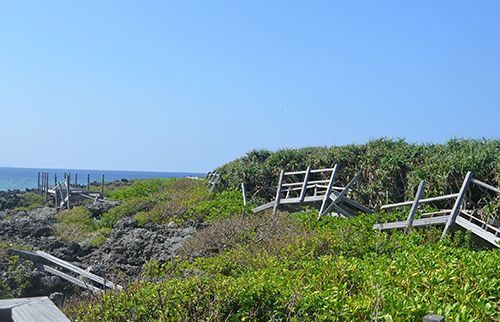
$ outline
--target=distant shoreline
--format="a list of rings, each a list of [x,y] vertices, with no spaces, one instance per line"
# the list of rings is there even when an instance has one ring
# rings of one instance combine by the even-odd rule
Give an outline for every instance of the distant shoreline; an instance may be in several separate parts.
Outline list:
[[[70,173],[74,179],[76,174],[79,183],[86,183],[89,175],[91,183],[95,181],[100,182],[103,174],[106,182],[110,182],[123,179],[131,180],[136,179],[159,178],[172,178],[195,177],[202,177],[206,175],[205,173],[191,172],[162,172],[146,171],[114,170],[91,170],[69,169],[24,168],[5,167],[0,167],[0,191],[34,189],[38,186],[38,172],[45,172],[49,173],[49,178],[50,182],[63,179],[65,173]]]

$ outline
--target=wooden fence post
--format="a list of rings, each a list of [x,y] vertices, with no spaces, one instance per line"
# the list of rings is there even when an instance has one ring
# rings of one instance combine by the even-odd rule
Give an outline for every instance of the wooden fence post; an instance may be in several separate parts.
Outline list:
[[[47,204],[48,200],[48,173],[45,173],[44,184],[44,188],[45,186],[44,190],[45,204]]]
[[[78,175],[79,174],[75,173],[75,179],[74,186],[77,190],[78,186]]]
[[[101,182],[101,198],[104,198],[104,175],[102,175]]]
[[[336,163],[333,169],[330,177],[325,195],[323,199],[322,203],[318,216],[317,220],[319,220],[321,217],[325,209],[326,205],[326,203],[332,191],[338,169],[338,165]]]
[[[471,181],[472,177],[472,172],[468,171],[463,182],[461,187],[457,198],[450,214],[448,218],[448,220],[442,234],[441,238],[442,240],[449,231],[451,227],[455,222],[457,216],[460,210],[461,205],[465,196],[466,191]]]
[[[310,173],[311,168],[308,166],[305,174],[304,181],[302,186],[301,193],[299,199],[301,204],[304,200],[306,195],[307,189],[307,184]]]
[[[245,185],[242,181],[241,186],[242,193],[243,201],[244,206],[247,206],[246,192]]]
[[[67,201],[67,208],[69,211],[70,207],[70,177],[68,174],[66,177],[66,185]]]
[[[425,184],[425,180],[421,180],[421,181],[418,187],[415,197],[415,199],[410,210],[407,220],[407,227],[405,228],[405,232],[408,232],[411,228],[413,224],[414,216],[419,204],[419,202],[422,197]]]
[[[423,322],[444,322],[445,320],[446,319],[442,316],[433,314],[428,314],[423,318]]]
[[[39,195],[41,193],[40,186],[40,172],[38,172],[38,182],[37,189]]]
[[[87,190],[90,191],[90,174],[88,174],[87,177]]]
[[[284,174],[284,169],[282,169],[280,173],[280,175],[277,190],[276,194],[275,203],[273,207],[273,216],[275,214],[280,202],[281,196],[282,186]]]

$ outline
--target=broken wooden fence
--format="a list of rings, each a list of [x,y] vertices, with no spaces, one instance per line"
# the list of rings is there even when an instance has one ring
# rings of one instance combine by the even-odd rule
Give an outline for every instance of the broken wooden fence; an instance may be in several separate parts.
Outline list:
[[[334,212],[338,215],[346,217],[353,217],[357,212],[372,213],[373,211],[347,196],[348,193],[359,180],[359,173],[345,186],[334,186],[339,166],[336,164],[333,168],[315,169],[308,168],[302,171],[295,171],[289,172],[281,171],[276,192],[275,199],[268,203],[254,208],[253,212],[255,213],[272,208],[274,214],[280,205],[302,205],[308,203],[315,203],[319,205],[318,220],[327,213]]]
[[[86,289],[94,293],[98,293],[102,292],[107,288],[121,290],[121,286],[113,283],[99,276],[56,257],[42,251],[31,252],[22,250],[9,249],[8,254],[12,256],[18,256],[25,259],[31,260],[37,268],[51,274],[55,275],[72,283],[78,286]],[[68,271],[67,274],[58,268],[64,269]],[[76,277],[69,274],[69,273],[78,275]]]
[[[209,187],[209,191],[211,192],[213,191],[220,180],[220,174],[219,174],[215,172],[209,172],[206,177],[207,182],[208,180]]]
[[[496,193],[500,192],[498,188],[473,178],[472,172],[468,171],[458,193],[451,194],[422,199],[425,183],[422,179],[419,185],[414,200],[381,206],[381,210],[387,209],[391,209],[403,206],[412,206],[406,220],[386,223],[375,224],[372,228],[381,230],[398,229],[403,229],[408,230],[414,227],[419,227],[433,225],[444,225],[441,239],[449,232],[452,226],[456,224],[461,227],[471,232],[495,247],[500,247],[500,229],[483,221],[475,216],[473,211],[463,209],[463,204],[466,192],[472,183]],[[414,219],[417,208],[421,204],[444,200],[455,199],[455,201],[452,209],[446,209],[431,213],[423,213],[419,219]]]

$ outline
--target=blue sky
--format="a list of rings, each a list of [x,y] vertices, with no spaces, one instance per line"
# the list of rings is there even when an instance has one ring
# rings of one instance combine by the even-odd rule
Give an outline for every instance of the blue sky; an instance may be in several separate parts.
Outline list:
[[[499,138],[500,102],[500,1],[140,1],[2,1],[0,7],[0,166],[47,167],[176,171],[206,171],[256,148],[277,148],[360,143],[383,136],[405,138],[411,142],[442,142],[454,137]]]

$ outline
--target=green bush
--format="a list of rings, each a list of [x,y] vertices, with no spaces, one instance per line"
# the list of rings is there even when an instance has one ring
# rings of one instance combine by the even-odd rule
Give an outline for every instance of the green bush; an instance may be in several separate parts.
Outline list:
[[[31,250],[31,248],[26,246],[16,244],[12,244],[4,241],[0,241],[0,272],[2,272],[0,279],[0,299],[16,298],[23,296],[30,285],[27,278],[33,268],[34,268],[31,262],[22,260],[16,256],[8,256],[7,249],[18,249]]]
[[[45,206],[45,201],[44,196],[41,195],[36,193],[31,192],[21,193],[22,202],[21,200],[21,205],[15,208],[14,211],[28,211]]]
[[[241,214],[249,212],[249,208],[244,206],[241,192],[237,191],[223,191],[216,194],[209,200],[203,200],[194,205],[192,211],[198,217],[205,222],[212,223],[235,214]]]
[[[430,312],[443,315],[449,320],[494,320],[498,317],[500,280],[498,274],[499,250],[479,251],[458,246],[454,239],[438,242],[440,231],[431,229],[418,230],[408,234],[397,231],[389,234],[372,231],[374,216],[362,216],[352,219],[327,218],[317,223],[311,213],[301,213],[280,225],[303,225],[303,233],[296,233],[291,239],[271,238],[265,243],[251,238],[245,239],[215,257],[199,258],[189,261],[175,261],[162,264],[154,261],[146,266],[152,280],[143,280],[118,293],[107,293],[99,299],[66,308],[66,312],[73,318],[81,320],[271,320],[324,320],[368,320],[372,319],[401,320],[420,320]]]
[[[223,188],[238,189],[241,182],[245,182],[248,194],[268,200],[274,196],[279,174],[282,168],[288,171],[305,170],[309,165],[313,168],[328,168],[337,163],[340,168],[336,181],[344,185],[360,170],[361,178],[356,198],[365,204],[373,207],[388,202],[398,202],[413,197],[419,181],[423,179],[427,181],[425,196],[432,196],[457,192],[467,171],[472,171],[476,178],[497,186],[500,181],[500,140],[452,140],[444,144],[411,144],[401,140],[378,139],[363,145],[351,145],[336,147],[311,147],[300,149],[283,149],[276,152],[262,151],[253,151],[244,156],[215,170],[221,174]],[[477,189],[468,192],[467,201],[478,202],[481,195]]]
[[[74,207],[74,208],[60,212],[57,216],[57,222],[54,227],[55,235],[65,240],[81,242],[87,242],[96,247],[101,245],[106,241],[111,229],[104,227],[99,227],[94,219],[93,219],[90,211],[82,207]]]

